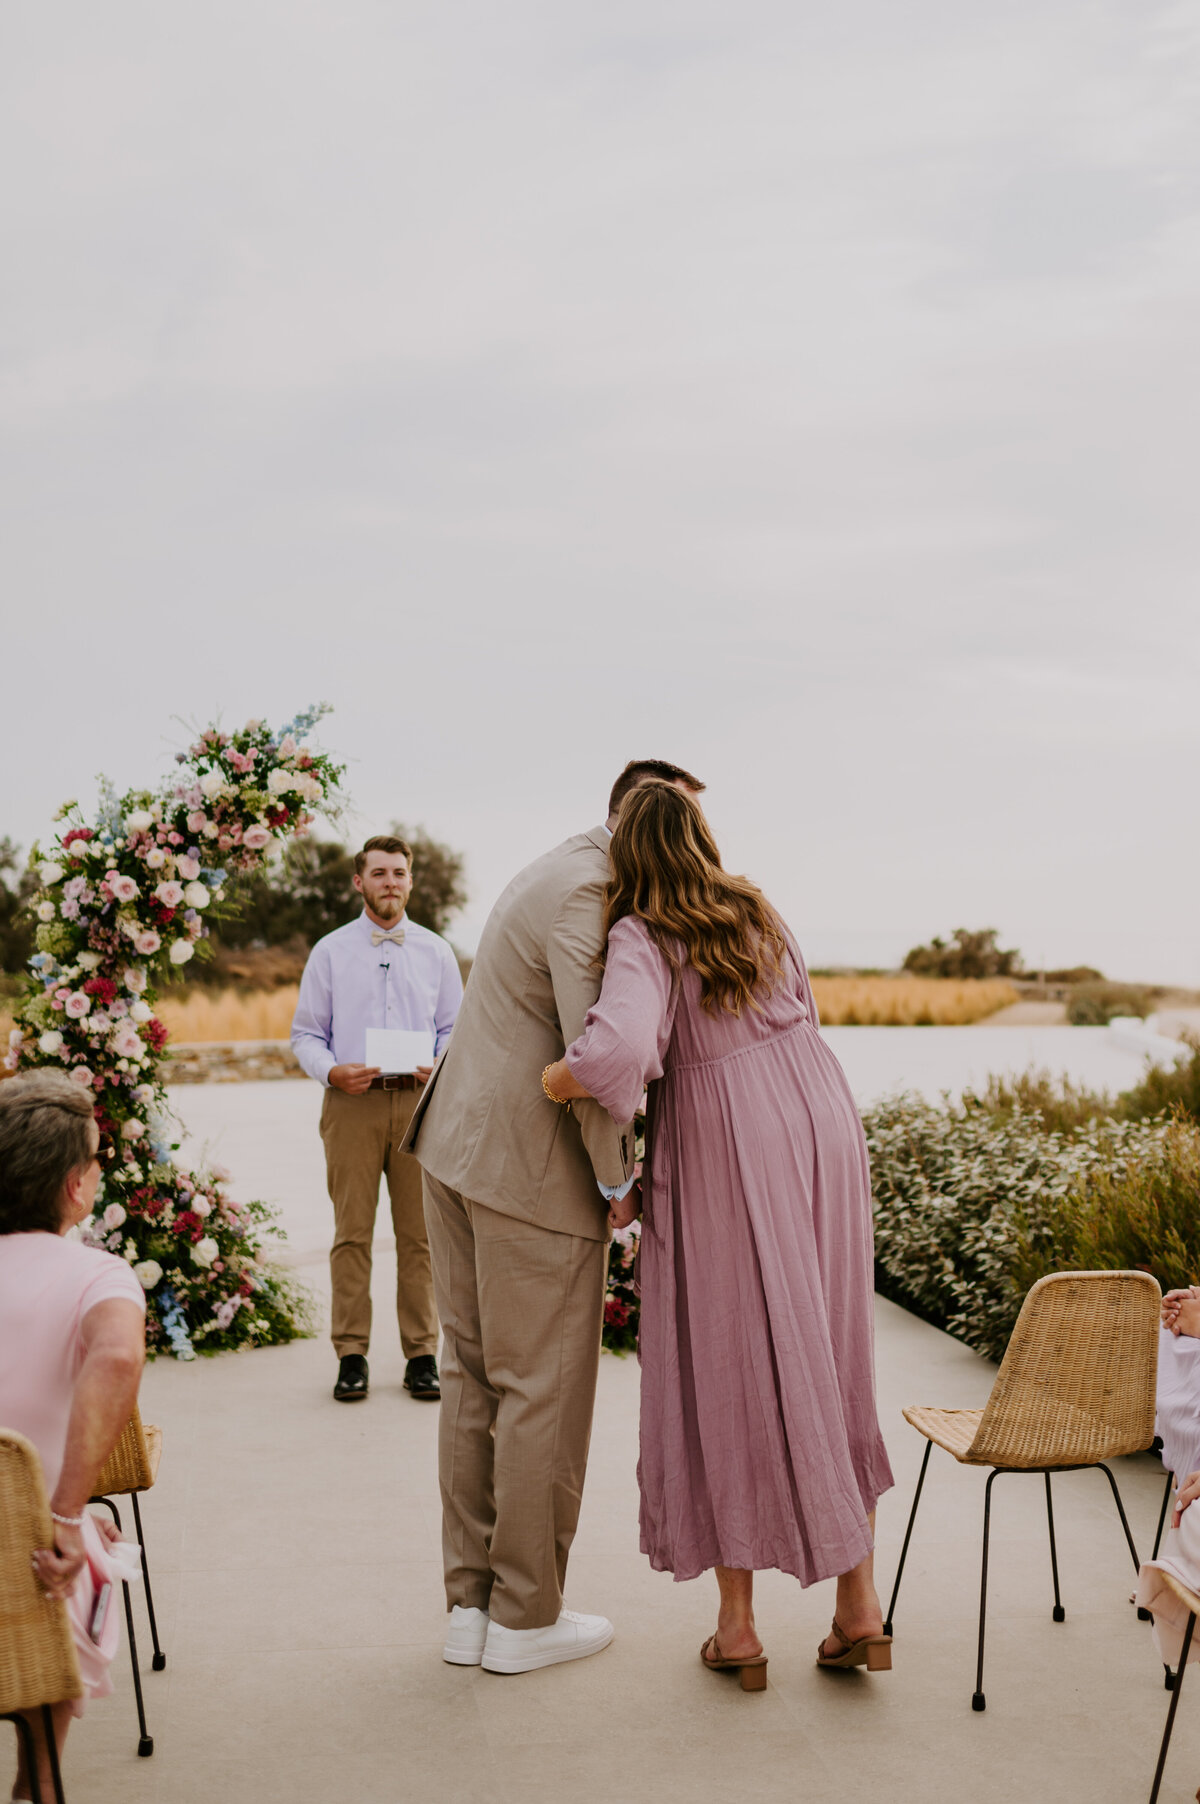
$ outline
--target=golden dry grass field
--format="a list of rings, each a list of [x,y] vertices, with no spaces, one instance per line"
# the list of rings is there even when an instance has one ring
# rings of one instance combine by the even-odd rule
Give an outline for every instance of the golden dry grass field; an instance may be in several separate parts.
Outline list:
[[[161,997],[155,1006],[157,1014],[169,1031],[172,1041],[179,1043],[250,1040],[287,1040],[298,996],[298,985],[290,984],[275,989],[243,992],[232,990],[194,990],[183,998]]]
[[[968,1025],[984,1019],[1017,1000],[1018,992],[1008,980],[955,980],[896,975],[813,977],[812,986],[823,1025]]]
[[[1016,989],[1005,980],[952,980],[897,976],[858,976],[814,977],[813,988],[822,1022],[826,1025],[967,1025],[984,1019],[1017,999]],[[162,997],[155,1007],[175,1043],[288,1039],[299,988],[294,984],[266,990],[244,992],[195,990],[181,998]],[[6,1040],[11,1021],[0,1006],[0,1031]]]

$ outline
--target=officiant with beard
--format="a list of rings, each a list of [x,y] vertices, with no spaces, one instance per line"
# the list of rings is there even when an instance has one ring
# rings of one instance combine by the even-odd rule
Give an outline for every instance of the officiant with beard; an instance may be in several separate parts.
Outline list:
[[[358,918],[318,940],[305,964],[290,1042],[305,1073],[326,1087],[320,1125],[334,1216],[334,1238],[330,1256],[332,1284],[332,1340],[340,1362],[333,1397],[340,1401],[364,1400],[369,1388],[372,1252],[381,1181],[386,1178],[396,1242],[398,1323],[406,1364],[404,1386],[419,1401],[438,1401],[440,1394],[437,1361],[438,1331],[422,1198],[421,1169],[411,1154],[398,1150],[433,1062],[393,1073],[365,1061],[368,1029],[396,1029],[429,1033],[434,1059],[449,1039],[463,995],[456,957],[446,939],[409,919],[406,910],[413,886],[411,847],[396,836],[375,836],[356,854],[354,884],[365,904]]]

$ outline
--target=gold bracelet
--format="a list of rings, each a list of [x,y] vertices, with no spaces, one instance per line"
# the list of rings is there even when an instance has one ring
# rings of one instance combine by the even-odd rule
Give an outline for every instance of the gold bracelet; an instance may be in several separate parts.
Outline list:
[[[571,1100],[560,1097],[551,1090],[547,1081],[547,1072],[551,1069],[549,1065],[543,1069],[541,1081],[545,1095],[555,1104],[566,1108],[571,1113]]]

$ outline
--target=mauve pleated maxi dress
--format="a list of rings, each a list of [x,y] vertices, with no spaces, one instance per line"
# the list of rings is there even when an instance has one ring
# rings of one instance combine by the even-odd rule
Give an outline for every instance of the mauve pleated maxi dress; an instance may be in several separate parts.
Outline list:
[[[572,1072],[618,1121],[628,1121],[649,1084],[641,1275],[641,1545],[654,1567],[686,1581],[715,1566],[784,1570],[806,1585],[853,1569],[873,1547],[867,1514],[893,1480],[877,1419],[873,1359],[873,1241],[868,1156],[859,1118],[842,1067],[821,1037],[807,972],[791,937],[784,975],[760,1012],[703,1011],[699,978],[686,964],[677,978],[641,920],[629,916],[612,928],[602,993],[566,1056]]]

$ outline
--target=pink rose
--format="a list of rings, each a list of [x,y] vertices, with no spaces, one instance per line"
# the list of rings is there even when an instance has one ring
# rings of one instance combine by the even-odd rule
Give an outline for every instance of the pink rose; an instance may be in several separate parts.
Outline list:
[[[94,1075],[86,1065],[75,1065],[69,1073],[70,1080],[81,1087],[91,1087],[94,1082]]]
[[[113,1037],[112,1048],[117,1056],[126,1059],[139,1059],[144,1051],[143,1042],[132,1023],[124,1022]]]
[[[171,880],[164,880],[157,884],[153,893],[162,902],[164,906],[173,909],[177,908],[182,904],[184,897],[183,887],[179,882]]]
[[[140,956],[151,956],[161,948],[161,939],[158,933],[152,929],[145,929],[138,932],[134,939],[134,947]]]
[[[66,1013],[73,1018],[80,1019],[89,1013],[91,1006],[91,997],[83,991],[69,993],[64,1004]]]
[[[207,817],[201,810],[193,810],[187,814],[187,825],[190,832],[197,833],[203,832],[207,822]]]
[[[272,836],[268,828],[261,825],[253,825],[244,832],[243,843],[245,847],[252,850],[260,850],[269,844]]]
[[[185,881],[195,881],[200,877],[201,867],[199,860],[189,855],[177,857],[177,868],[180,875]]]

